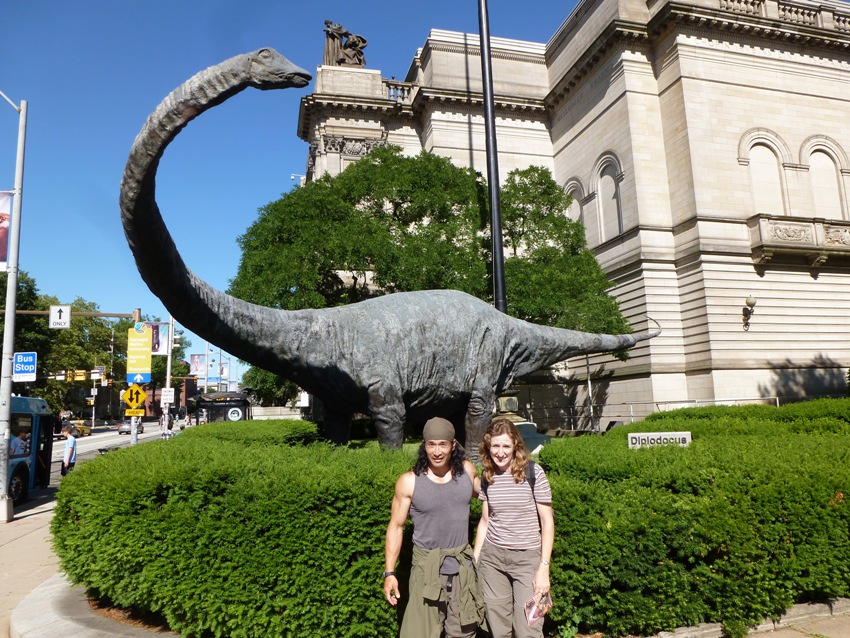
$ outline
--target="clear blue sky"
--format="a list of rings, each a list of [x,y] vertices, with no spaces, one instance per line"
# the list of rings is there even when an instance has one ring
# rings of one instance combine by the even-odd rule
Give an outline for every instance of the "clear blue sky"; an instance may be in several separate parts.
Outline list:
[[[120,181],[129,148],[147,116],[170,91],[197,72],[234,55],[269,46],[313,74],[322,60],[326,18],[367,39],[366,68],[381,70],[383,76],[402,78],[431,28],[478,33],[478,2],[474,0],[432,0],[428,2],[307,0],[303,1],[173,0],[43,0],[5,3],[0,41],[0,89],[17,104],[26,99],[29,106],[19,267],[34,277],[40,291],[68,304],[78,297],[97,303],[102,312],[129,312],[138,307],[147,315],[167,321],[168,312],[140,279],[119,221],[118,196]],[[157,200],[166,223],[189,269],[223,291],[237,271],[240,255],[236,239],[255,220],[258,209],[292,188],[291,174],[304,174],[308,147],[296,135],[299,99],[312,91],[312,83],[307,89],[264,92],[249,89],[191,123],[167,150],[157,175]],[[571,12],[574,1],[525,0],[521,3],[489,0],[490,35],[545,43]],[[13,190],[19,116],[9,104],[0,100],[0,190]],[[204,353],[205,342],[190,333],[193,353]]]

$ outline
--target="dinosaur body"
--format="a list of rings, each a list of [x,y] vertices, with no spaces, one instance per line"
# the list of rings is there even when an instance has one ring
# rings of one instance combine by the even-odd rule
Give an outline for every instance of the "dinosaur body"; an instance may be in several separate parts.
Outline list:
[[[624,349],[650,336],[589,334],[531,324],[500,313],[487,304],[463,292],[448,290],[397,293],[338,308],[292,311],[272,309],[238,300],[209,286],[187,269],[165,226],[155,200],[155,172],[164,149],[191,119],[249,86],[265,89],[305,86],[310,76],[268,48],[239,56],[201,72],[176,89],[157,107],[134,142],[121,186],[121,214],[126,236],[144,280],[178,322],[193,332],[251,364],[284,376],[323,400],[326,407],[326,430],[335,441],[346,441],[351,415],[360,412],[372,415],[382,445],[401,447],[405,420],[420,421],[439,414],[454,421],[468,445],[476,448],[490,419],[494,398],[516,378],[575,355]]]

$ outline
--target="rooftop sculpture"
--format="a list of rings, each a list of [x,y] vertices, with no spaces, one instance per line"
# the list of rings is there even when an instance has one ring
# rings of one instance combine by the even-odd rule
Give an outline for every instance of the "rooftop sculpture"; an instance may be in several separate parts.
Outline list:
[[[339,24],[333,24],[331,20],[325,20],[325,32],[326,36],[323,60],[323,65],[330,66],[356,66],[361,67],[365,66],[365,58],[362,50],[367,46],[367,40],[362,36],[350,33]]]
[[[455,290],[438,290],[393,294],[342,307],[294,311],[272,309],[239,300],[209,286],[186,267],[164,223],[155,199],[155,171],[166,147],[193,118],[250,86],[263,90],[305,86],[311,76],[269,48],[238,56],[198,73],[166,97],[148,119],[132,146],[121,185],[120,206],[125,233],[143,280],[174,317],[189,330],[251,364],[285,376],[324,401],[326,409],[325,431],[335,442],[347,441],[351,415],[364,412],[372,416],[382,445],[401,447],[405,421],[422,421],[437,415],[454,420],[460,438],[475,450],[490,419],[496,394],[508,387],[513,379],[575,355],[624,349],[657,334],[627,335],[590,334],[531,324],[502,314],[481,300]]]

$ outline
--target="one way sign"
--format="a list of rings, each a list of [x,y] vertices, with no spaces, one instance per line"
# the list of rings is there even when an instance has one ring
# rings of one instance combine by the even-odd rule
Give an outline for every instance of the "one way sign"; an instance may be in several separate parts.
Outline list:
[[[64,329],[70,327],[71,311],[71,305],[51,305],[49,313],[49,327],[53,329]]]

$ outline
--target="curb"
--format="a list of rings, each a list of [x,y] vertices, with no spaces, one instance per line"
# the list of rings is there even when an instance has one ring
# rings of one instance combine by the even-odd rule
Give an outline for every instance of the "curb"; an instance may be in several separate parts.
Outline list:
[[[58,574],[43,583],[31,592],[13,611],[10,620],[10,638],[55,638],[59,636],[66,638],[113,638],[117,635],[135,638],[147,638],[158,635],[174,635],[156,631],[142,629],[114,621],[99,615],[90,608],[83,587],[72,585],[63,574]]]
[[[800,624],[850,614],[850,599],[842,598],[827,604],[819,604],[811,603],[794,605],[777,620],[768,619],[750,629],[750,634],[770,632],[785,629],[797,629]],[[696,626],[680,628],[670,632],[660,632],[653,638],[725,638],[725,634],[720,623],[704,623]]]

